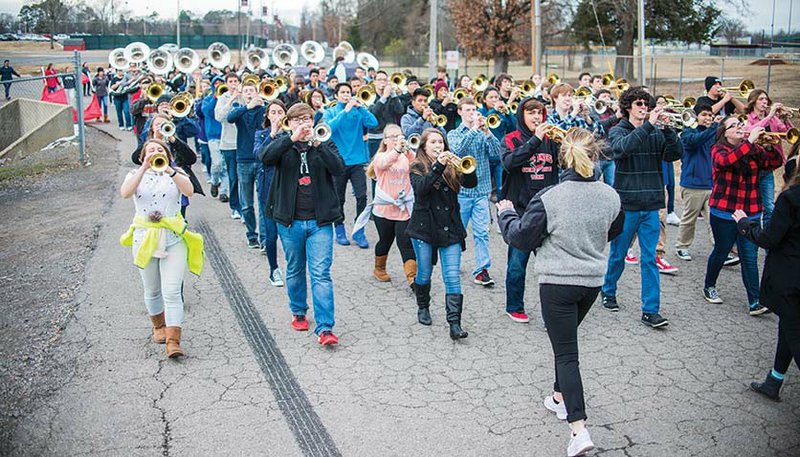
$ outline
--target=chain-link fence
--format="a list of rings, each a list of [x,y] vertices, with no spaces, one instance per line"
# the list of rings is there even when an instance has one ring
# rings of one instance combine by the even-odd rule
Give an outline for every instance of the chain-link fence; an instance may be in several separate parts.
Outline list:
[[[36,152],[58,138],[70,138],[76,143],[79,162],[83,164],[85,159],[84,107],[90,103],[92,95],[84,91],[83,78],[80,53],[76,52],[70,56],[47,56],[40,66],[24,62],[14,68],[23,77],[0,81],[0,164],[23,158]]]
[[[744,79],[752,80],[757,87],[768,90],[772,99],[791,106],[800,106],[800,91],[796,90],[795,76],[800,64],[800,54],[785,54],[781,58],[750,56],[723,57],[704,54],[675,54],[671,53],[645,57],[645,82],[657,94],[670,94],[678,98],[689,96],[698,97],[704,93],[704,77],[711,75],[720,77],[726,86],[736,87]],[[618,78],[627,75],[629,82],[639,84],[639,56],[618,56],[614,54],[592,55],[570,52],[548,50],[543,54],[541,74],[555,73],[564,81],[576,85],[579,73],[586,72],[593,74],[614,73]],[[389,73],[407,70],[420,77],[428,78],[428,55],[423,53],[410,55],[392,55],[378,56],[382,68]],[[481,74],[490,76],[494,74],[493,61],[466,60],[462,55],[458,70],[447,70],[452,78],[463,73],[474,77]],[[514,61],[509,64],[508,71],[515,79],[528,79],[532,73],[532,65],[521,61]],[[445,64],[443,55],[441,65]]]

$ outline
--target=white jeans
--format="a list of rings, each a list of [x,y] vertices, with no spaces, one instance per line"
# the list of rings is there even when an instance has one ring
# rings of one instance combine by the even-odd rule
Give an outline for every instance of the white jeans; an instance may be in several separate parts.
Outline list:
[[[211,139],[207,141],[211,157],[211,176],[212,184],[216,184],[220,186],[219,193],[229,195],[228,188],[229,187],[228,180],[226,163],[220,149],[220,140],[216,139],[216,140]]]
[[[166,326],[181,326],[184,314],[184,305],[181,290],[185,272],[187,268],[187,246],[181,241],[166,248],[167,256],[163,258],[153,257],[145,268],[139,270],[143,282],[144,292],[144,299],[149,315],[155,315],[165,312]],[[137,251],[138,245],[134,243],[133,252]]]

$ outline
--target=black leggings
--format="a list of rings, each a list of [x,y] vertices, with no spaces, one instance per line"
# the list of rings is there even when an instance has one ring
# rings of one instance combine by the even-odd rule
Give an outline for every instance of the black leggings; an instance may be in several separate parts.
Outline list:
[[[780,317],[779,322],[778,340],[774,363],[774,370],[782,374],[786,373],[793,359],[800,369],[800,319],[786,316],[787,318]]]
[[[583,389],[579,365],[577,333],[577,329],[593,304],[601,288],[566,285],[540,284],[540,292],[541,310],[553,351],[555,362],[555,376],[554,391],[562,393],[568,415],[566,420],[573,422],[586,419]]]
[[[410,239],[405,233],[409,220],[398,221],[387,219],[374,215],[372,216],[379,235],[379,239],[375,246],[375,256],[384,256],[388,254],[393,242],[395,239],[403,261],[412,260],[416,260],[415,255]]]

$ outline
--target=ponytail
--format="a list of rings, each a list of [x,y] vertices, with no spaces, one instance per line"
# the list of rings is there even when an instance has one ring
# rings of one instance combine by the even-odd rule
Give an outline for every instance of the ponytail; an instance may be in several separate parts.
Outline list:
[[[594,176],[594,160],[599,156],[600,150],[600,146],[594,137],[592,133],[587,130],[579,128],[574,128],[568,132],[561,144],[559,162],[563,168],[571,168],[584,178],[588,178]]]

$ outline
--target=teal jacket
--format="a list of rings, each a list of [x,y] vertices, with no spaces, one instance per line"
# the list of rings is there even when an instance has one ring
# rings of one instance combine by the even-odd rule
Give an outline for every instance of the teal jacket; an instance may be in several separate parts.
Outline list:
[[[324,112],[323,121],[331,127],[332,133],[332,140],[335,144],[346,166],[365,164],[369,161],[369,155],[367,145],[364,139],[365,129],[374,128],[379,124],[377,118],[364,107],[352,108],[348,113],[344,109],[346,104],[340,103]]]

